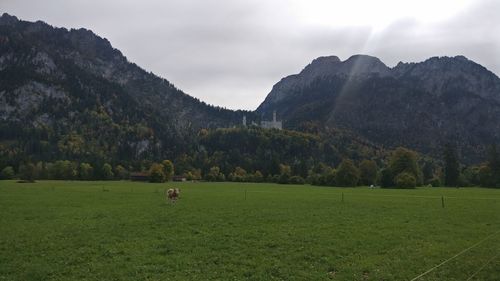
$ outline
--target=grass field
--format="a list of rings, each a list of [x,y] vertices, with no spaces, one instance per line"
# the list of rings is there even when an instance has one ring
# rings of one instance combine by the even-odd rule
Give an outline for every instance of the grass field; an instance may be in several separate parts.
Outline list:
[[[44,181],[31,184],[21,184],[10,181],[0,181],[0,280],[410,280],[468,248],[474,246],[417,280],[469,280],[500,280],[500,190],[472,188],[455,189],[429,188],[410,190],[391,190],[360,188],[331,188],[266,184],[210,183],[180,183],[158,184],[123,182],[80,182]],[[167,204],[162,192],[166,186],[179,186],[182,190],[181,199],[175,204]],[[445,200],[443,209],[441,195]]]

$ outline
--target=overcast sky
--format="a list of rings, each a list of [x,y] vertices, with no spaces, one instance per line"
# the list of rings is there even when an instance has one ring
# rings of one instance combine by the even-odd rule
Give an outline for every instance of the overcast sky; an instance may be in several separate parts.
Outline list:
[[[106,38],[130,60],[145,69],[165,78],[187,93],[209,103],[235,109],[255,109],[270,91],[273,85],[283,77],[298,72],[317,56],[336,55],[342,59],[360,53],[376,56],[388,65],[393,66],[399,62],[418,62],[433,56],[447,56],[464,55],[500,75],[500,0],[351,0],[347,1],[327,0],[90,0],[0,0],[0,9],[24,20],[42,20],[54,26],[72,28],[85,27]]]

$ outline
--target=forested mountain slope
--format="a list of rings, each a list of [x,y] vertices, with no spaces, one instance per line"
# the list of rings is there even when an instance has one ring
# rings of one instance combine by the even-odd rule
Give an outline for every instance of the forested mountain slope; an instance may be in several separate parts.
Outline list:
[[[284,127],[291,129],[302,129],[306,123],[314,123],[322,127],[336,127],[348,130],[375,143],[389,147],[405,146],[441,158],[442,148],[445,143],[451,143],[457,146],[464,162],[471,163],[482,161],[487,146],[500,140],[500,78],[480,65],[462,56],[452,57],[435,57],[419,63],[400,63],[393,68],[389,68],[377,58],[363,55],[357,55],[343,61],[336,57],[319,57],[298,74],[289,76],[277,83],[257,111],[261,115],[267,115],[276,110],[280,118],[284,120]]]

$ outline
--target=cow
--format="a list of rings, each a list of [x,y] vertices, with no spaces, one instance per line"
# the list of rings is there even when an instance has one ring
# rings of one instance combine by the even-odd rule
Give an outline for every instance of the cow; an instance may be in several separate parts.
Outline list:
[[[171,188],[166,191],[167,199],[171,201],[169,202],[175,203],[176,201],[180,196],[180,189],[178,188]]]

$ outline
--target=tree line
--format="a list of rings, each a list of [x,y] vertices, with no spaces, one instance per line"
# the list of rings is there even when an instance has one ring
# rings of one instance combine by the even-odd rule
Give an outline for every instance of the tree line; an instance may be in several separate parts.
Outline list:
[[[383,150],[361,141],[355,141],[342,134],[327,137],[314,134],[286,131],[273,130],[234,128],[232,129],[201,130],[195,138],[195,142],[190,150],[180,154],[172,160],[156,160],[144,159],[136,161],[94,162],[87,162],[75,160],[39,161],[24,160],[17,165],[8,165],[1,167],[0,174],[1,179],[18,178],[25,181],[33,181],[38,179],[83,180],[116,180],[129,179],[131,173],[140,172],[148,176],[151,182],[161,182],[171,180],[174,174],[190,180],[249,182],[272,182],[284,184],[308,184],[328,186],[379,186],[389,188],[413,188],[424,185],[439,186],[475,186],[500,187],[500,161],[496,146],[492,146],[488,155],[488,161],[480,165],[472,166],[461,166],[456,148],[451,145],[444,145],[442,159],[434,159],[424,156],[420,156],[417,152],[401,147],[391,151]]]

